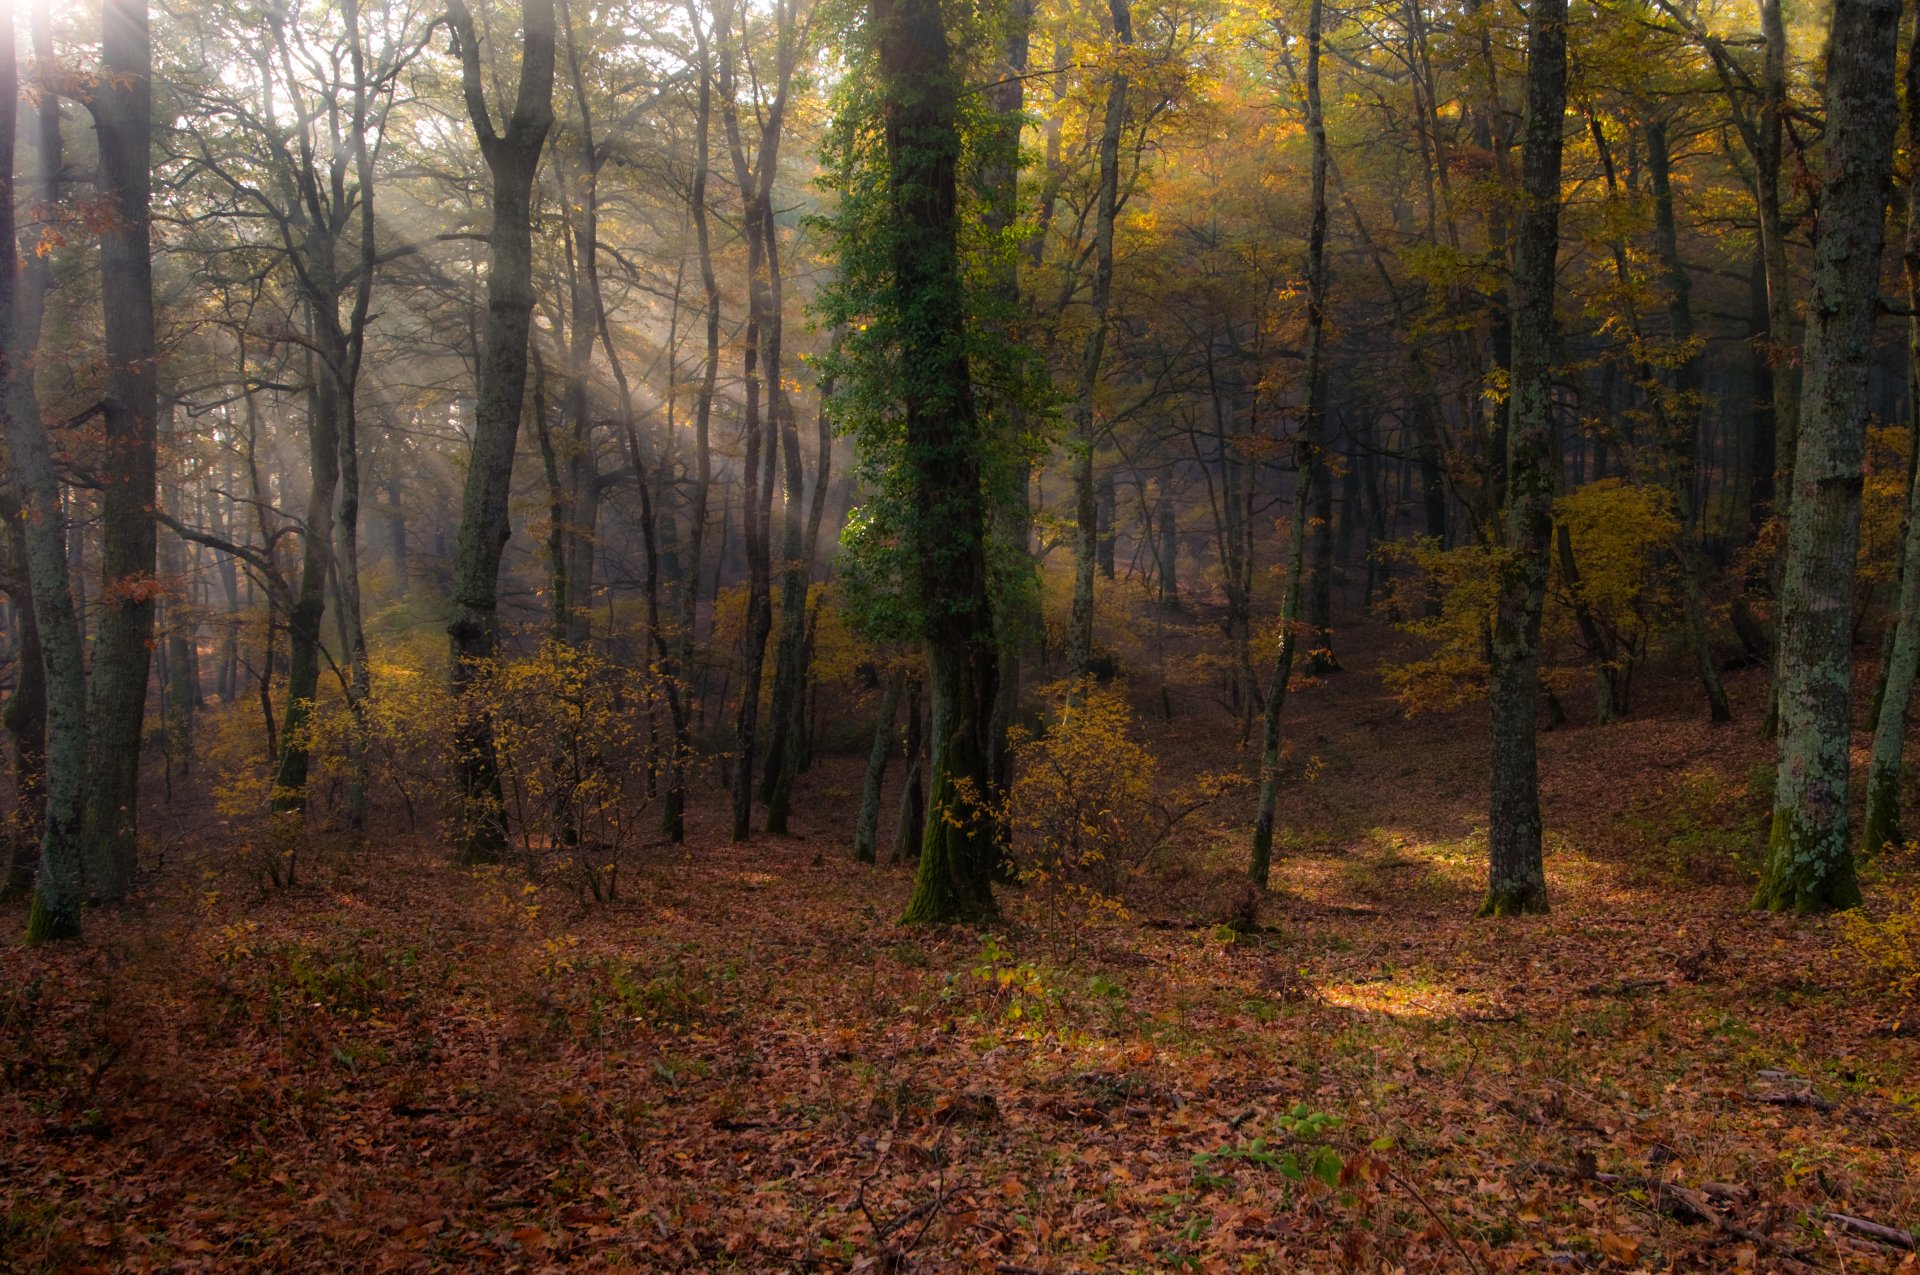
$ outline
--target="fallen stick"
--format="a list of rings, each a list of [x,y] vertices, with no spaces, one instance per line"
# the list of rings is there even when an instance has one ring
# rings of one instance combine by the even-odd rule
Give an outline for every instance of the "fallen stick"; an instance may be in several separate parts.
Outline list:
[[[1847,1214],[1817,1210],[1814,1215],[1852,1233],[1869,1237],[1899,1249],[1910,1252],[1920,1250],[1920,1243],[1913,1232]]]

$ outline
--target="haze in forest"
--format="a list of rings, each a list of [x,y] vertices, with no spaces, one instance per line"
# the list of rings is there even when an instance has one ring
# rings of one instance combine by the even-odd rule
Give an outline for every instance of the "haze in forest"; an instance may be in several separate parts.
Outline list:
[[[1920,883],[1906,747],[1920,638],[1920,19],[1897,0],[1274,0],[20,0],[0,23],[0,680],[7,762],[0,807],[0,1268],[19,1269],[1333,1270],[1894,1270],[1915,1261]]]

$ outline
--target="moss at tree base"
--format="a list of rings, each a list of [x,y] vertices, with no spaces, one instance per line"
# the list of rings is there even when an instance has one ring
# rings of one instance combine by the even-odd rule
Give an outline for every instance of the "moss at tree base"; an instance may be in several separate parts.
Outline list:
[[[1843,838],[1836,844],[1787,809],[1775,810],[1767,863],[1751,903],[1755,909],[1802,914],[1856,908],[1863,902],[1852,855]]]

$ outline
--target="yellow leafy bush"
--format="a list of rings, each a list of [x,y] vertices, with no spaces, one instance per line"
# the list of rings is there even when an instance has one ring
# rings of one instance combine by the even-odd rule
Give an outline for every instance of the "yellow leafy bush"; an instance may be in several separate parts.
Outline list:
[[[1006,831],[1013,866],[1021,880],[1033,887],[1055,929],[1127,915],[1122,901],[1128,884],[1186,815],[1216,798],[1236,777],[1202,776],[1186,786],[1189,801],[1172,807],[1157,797],[1158,761],[1151,749],[1134,737],[1134,717],[1121,690],[1083,683],[1073,703],[1063,701],[1056,719],[1042,734],[1014,739],[1015,778],[999,809],[992,812]]]
[[[1863,979],[1902,1001],[1920,1000],[1920,887],[1895,890],[1893,901],[1883,917],[1877,921],[1861,908],[1841,914],[1839,957],[1850,965]]]
[[[599,901],[616,897],[621,860],[635,838],[654,789],[655,771],[670,744],[663,683],[656,670],[626,667],[564,643],[547,642],[534,654],[480,668],[463,711],[485,711],[491,719],[507,820],[529,862],[556,851],[567,855],[581,892]]]

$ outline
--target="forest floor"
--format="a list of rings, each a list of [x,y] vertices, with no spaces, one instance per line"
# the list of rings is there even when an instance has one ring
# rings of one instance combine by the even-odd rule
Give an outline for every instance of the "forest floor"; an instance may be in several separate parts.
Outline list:
[[[1760,675],[1733,677],[1738,723],[1715,730],[1684,681],[1646,686],[1634,719],[1605,729],[1576,723],[1542,736],[1552,915],[1497,922],[1472,919],[1483,876],[1484,709],[1405,720],[1377,676],[1384,637],[1356,633],[1345,671],[1301,690],[1287,710],[1300,778],[1288,788],[1275,884],[1250,932],[1228,930],[1250,795],[1202,813],[1120,916],[1064,930],[1044,923],[1030,891],[1003,891],[1007,920],[992,933],[899,929],[908,871],[852,864],[846,851],[861,762],[827,757],[802,784],[798,835],[726,846],[718,793],[705,794],[686,848],[651,847],[608,905],[503,869],[463,869],[425,839],[381,836],[361,850],[319,840],[293,889],[263,890],[236,848],[177,852],[136,901],[92,917],[83,943],[0,953],[0,1264],[9,1270],[367,1270],[452,1269],[1082,1271],[1913,1270],[1915,1257],[1836,1218],[1920,1226],[1920,1029],[1852,979],[1836,920],[1757,915],[1744,906],[1764,810]],[[1194,704],[1143,726],[1168,775],[1241,764],[1223,711]],[[1892,862],[1870,872],[1871,905],[1917,866]]]

